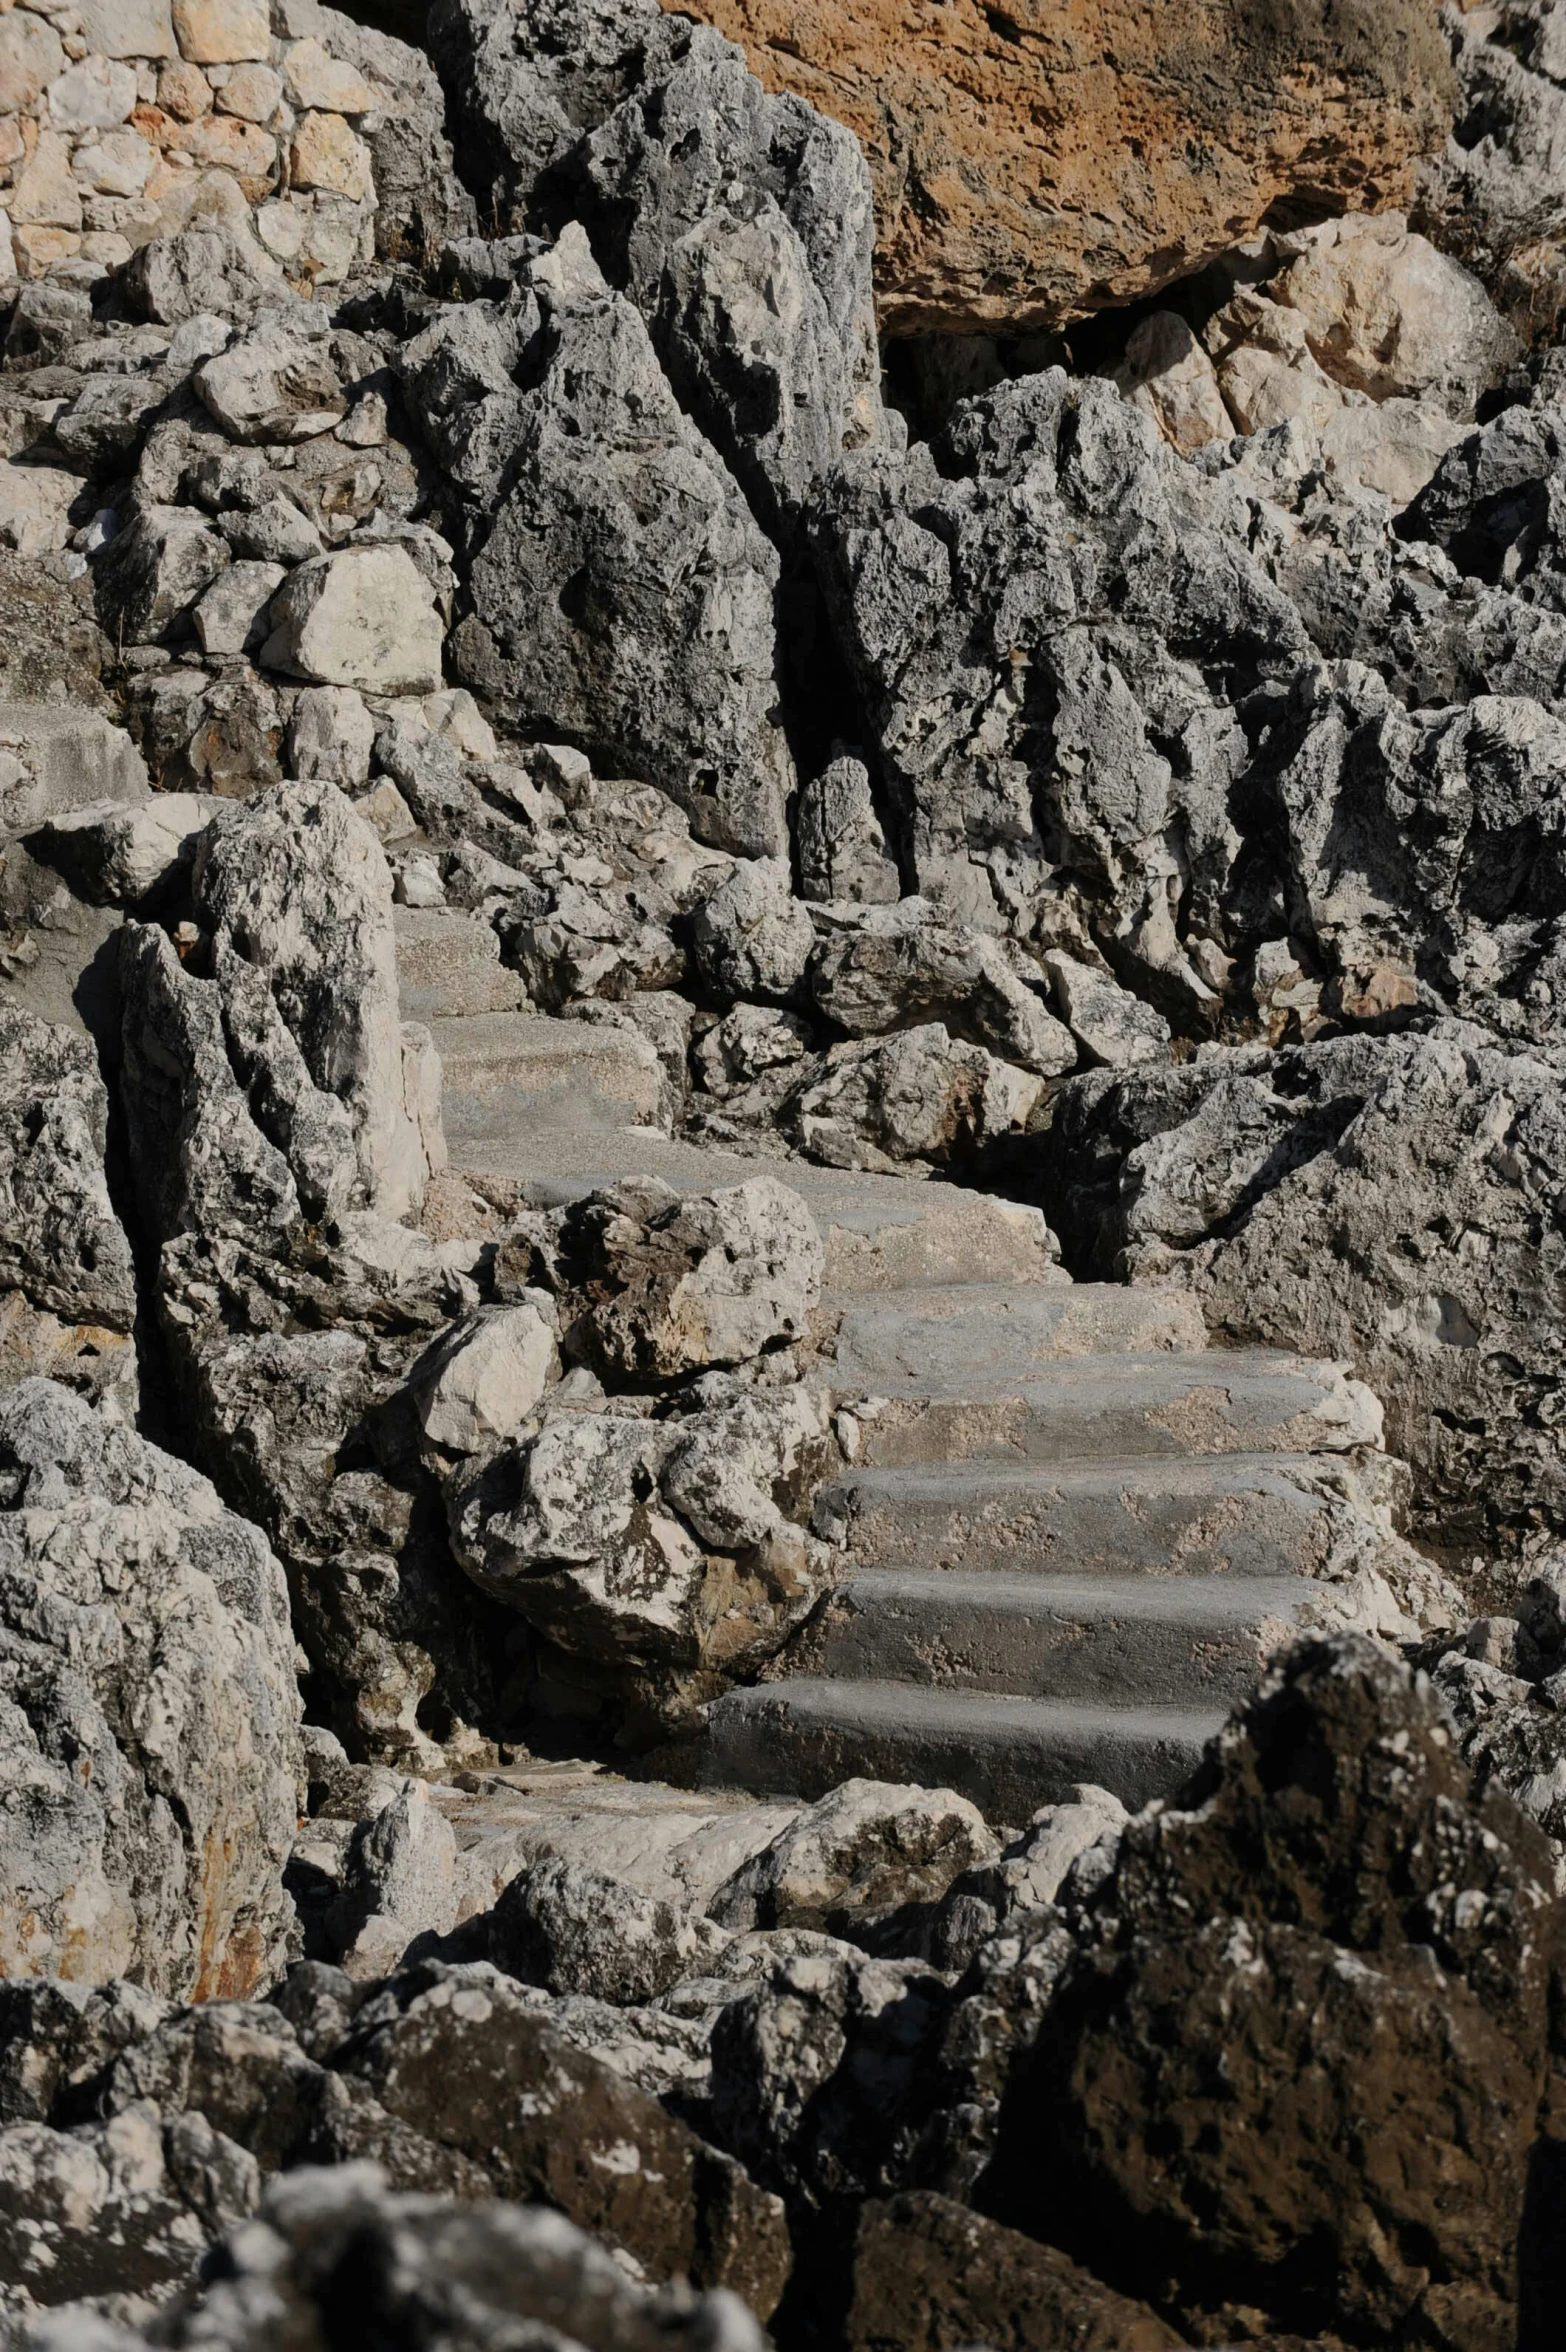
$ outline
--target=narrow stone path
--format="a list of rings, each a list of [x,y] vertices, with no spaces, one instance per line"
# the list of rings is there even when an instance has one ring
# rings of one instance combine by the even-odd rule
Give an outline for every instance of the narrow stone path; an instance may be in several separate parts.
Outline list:
[[[712,1708],[701,1777],[710,1784],[814,1798],[852,1774],[954,1786],[995,1817],[1022,1821],[1078,1781],[1098,1781],[1133,1806],[1172,1788],[1194,1763],[1263,1656],[1323,1606],[1322,1580],[1368,1527],[1357,1457],[1379,1443],[1379,1411],[1333,1366],[1268,1352],[1208,1349],[1198,1309],[1181,1295],[1068,1282],[1033,1211],[935,1181],[861,1175],[766,1161],[675,1142],[651,1123],[657,1116],[659,1071],[641,1038],[615,1029],[493,1008],[489,948],[466,917],[423,918],[417,928],[418,993],[405,988],[405,1010],[430,1019],[445,1072],[445,1123],[453,1170],[516,1182],[535,1206],[640,1173],[704,1190],[769,1168],[802,1194],[827,1245],[826,1303],[838,1315],[833,1370],[853,1467],[821,1494],[818,1530],[845,1548],[842,1588],[760,1686],[731,1693]],[[402,935],[405,977],[415,967],[413,925]]]

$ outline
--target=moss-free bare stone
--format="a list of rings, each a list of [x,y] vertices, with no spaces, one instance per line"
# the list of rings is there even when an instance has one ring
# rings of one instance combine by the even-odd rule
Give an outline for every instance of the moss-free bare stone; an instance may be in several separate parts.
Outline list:
[[[878,221],[877,290],[883,325],[902,331],[1053,324],[1154,292],[1251,234],[1278,200],[1306,194],[1323,209],[1379,209],[1406,200],[1415,159],[1443,144],[1452,116],[1453,76],[1430,0],[1285,0],[1261,9],[1250,0],[1086,0],[1069,9],[1036,0],[958,0],[938,9],[903,0],[678,0],[678,13],[695,14],[741,45],[769,91],[791,90],[858,134],[872,168]]]

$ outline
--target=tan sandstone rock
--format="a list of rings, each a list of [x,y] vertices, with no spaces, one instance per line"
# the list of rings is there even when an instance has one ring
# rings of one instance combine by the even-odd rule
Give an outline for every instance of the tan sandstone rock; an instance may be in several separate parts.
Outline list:
[[[877,289],[883,327],[900,332],[1051,325],[1154,292],[1251,234],[1279,201],[1307,199],[1314,210],[1378,209],[1407,199],[1414,159],[1442,143],[1451,120],[1453,80],[1432,0],[1280,0],[1263,10],[1243,0],[1049,0],[952,0],[940,7],[904,0],[681,0],[681,7],[740,43],[769,90],[792,90],[858,134],[872,166],[878,219]]]

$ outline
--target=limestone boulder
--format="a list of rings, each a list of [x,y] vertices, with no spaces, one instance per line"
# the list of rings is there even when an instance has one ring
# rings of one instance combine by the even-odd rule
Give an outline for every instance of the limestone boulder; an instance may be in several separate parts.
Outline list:
[[[1394,12],[1297,0],[1281,18],[1230,0],[1216,12],[1191,5],[1140,16],[1105,0],[1064,26],[1029,13],[998,17],[972,1],[934,23],[909,4],[880,9],[863,0],[802,25],[787,0],[703,0],[694,12],[738,44],[768,90],[793,92],[857,134],[869,162],[877,215],[876,284],[883,328],[895,333],[1044,327],[1153,293],[1253,233],[1271,206],[1308,190],[1311,202],[1377,208],[1405,200],[1416,159],[1441,143],[1452,121],[1453,77],[1435,16],[1410,0]]]
[[[796,549],[812,485],[843,451],[884,434],[870,269],[874,224],[868,172],[854,137],[794,96],[767,93],[733,45],[646,0],[558,0],[542,11],[515,0],[441,0],[431,17],[432,48],[464,131],[467,164],[486,216],[521,232],[580,218],[612,283],[638,306],[677,398],[736,477],[767,532]]]
[[[838,1046],[810,1065],[788,1094],[781,1111],[785,1127],[808,1157],[826,1165],[891,1173],[917,1166],[936,1167],[979,1163],[994,1144],[1025,1132],[1044,1099],[1047,1081],[976,1046],[954,1041],[940,1023],[927,1023],[881,1039]]]
[[[440,688],[445,630],[434,592],[406,549],[395,544],[357,546],[301,563],[270,601],[271,630],[261,650],[262,665],[314,683],[381,694],[427,694]]]
[[[1041,987],[1029,988],[1021,965],[995,939],[967,926],[942,921],[934,906],[916,897],[867,912],[826,939],[809,975],[812,993],[819,1010],[851,1037],[877,1036],[939,1020],[954,1039],[989,1048],[996,1056],[1044,1078],[1072,1068],[1077,1057],[1071,1038],[1047,1008]]]
[[[932,1790],[851,1779],[804,1812],[721,1888],[708,1907],[712,1918],[736,1930],[807,1927],[850,1938],[906,1907],[938,1901],[959,1874],[995,1860],[1001,1845],[974,1806],[949,1789]]]
[[[547,1299],[486,1310],[461,1321],[414,1372],[418,1416],[430,1444],[459,1453],[476,1454],[513,1439],[541,1402],[559,1367],[554,1320]]]
[[[445,1490],[453,1547],[478,1589],[524,1618],[623,1710],[634,1728],[688,1726],[692,1708],[775,1655],[831,1582],[832,1556],[807,1530],[814,1493],[837,1459],[826,1395],[801,1386],[705,1406],[678,1420],[654,1421],[606,1412],[560,1412],[536,1435],[454,1475]]]
[[[364,2005],[334,2063],[398,2121],[482,2167],[500,2198],[545,2204],[636,2259],[646,2277],[661,2281],[683,2276],[698,2288],[728,2286],[769,2316],[787,2276],[791,2256],[780,2207],[741,2170],[600,2061],[570,2046],[522,1991],[490,1969],[410,1971]]]
[[[682,1979],[704,1975],[729,1938],[714,1923],[589,1866],[550,1856],[510,1882],[487,1922],[491,1956],[508,1974],[552,1992],[625,2006],[653,2001]]]
[[[793,897],[789,865],[785,858],[741,859],[696,910],[691,926],[698,970],[721,995],[784,1003],[796,996],[817,942],[808,911]]]
[[[5,1620],[0,1696],[5,1861],[0,1916],[4,1974],[100,1982],[125,1974],[174,1997],[246,1995],[280,1969],[291,1915],[282,1880],[298,1814],[299,1713],[286,1589],[280,1567],[260,1531],[226,1511],[208,1481],[50,1382],[28,1381],[0,1400],[0,1608]]]
[[[18,1007],[0,1004],[0,1380],[7,1385],[36,1371],[102,1398],[108,1411],[134,1416],[137,1394],[133,1331],[138,1307],[131,1245],[111,1201],[105,1170],[109,1103],[93,1049],[86,1037],[43,1021]]]
[[[233,961],[227,968],[230,995],[243,985],[257,1001],[258,1015],[291,1039],[312,1088],[342,1105],[351,1121],[363,1198],[394,1217],[420,1202],[429,1165],[429,1146],[411,1109],[407,1063],[416,1042],[405,1038],[400,1016],[391,875],[377,837],[333,786],[301,783],[256,796],[207,830],[198,853],[193,882],[198,919]]]
[[[1301,612],[1257,561],[1236,499],[1225,503],[1111,384],[1048,369],[961,404],[932,444],[900,457],[872,449],[849,455],[818,499],[814,528],[826,596],[865,709],[915,889],[950,923],[1047,947],[1091,938],[1117,977],[1169,1016],[1199,1026],[1213,990],[1191,955],[1238,851],[1229,790],[1252,756],[1235,706],[1312,655]]]
[[[260,2200],[260,2175],[252,2157],[197,2115],[168,2116],[146,2101],[126,2108],[108,2120],[59,2131],[36,2121],[0,2130],[0,2291],[10,2289],[22,2310],[39,2311],[93,2297],[143,2300],[147,2307],[188,2287],[215,2240],[249,2220]],[[145,2338],[89,2320],[108,2352],[135,2352]],[[84,2325],[80,2318],[62,2323],[74,2333]]]
[[[176,631],[231,558],[227,542],[198,510],[177,506],[147,506],[110,541],[96,564],[95,585],[99,616],[107,632],[125,643],[159,642]]]
[[[772,1177],[763,1177],[709,1194],[680,1195],[650,1179],[589,1196],[554,1216],[539,1239],[568,1354],[589,1364],[612,1386],[636,1388],[676,1380],[711,1367],[735,1367],[805,1335],[824,1270],[823,1244],[800,1196]]]
[[[801,790],[795,818],[802,896],[809,901],[882,904],[896,901],[901,894],[898,870],[875,809],[868,770],[861,760],[846,755],[835,759]]]
[[[231,2235],[199,2300],[173,2324],[172,2343],[224,2347],[226,2352],[274,2352],[282,2331],[298,2342],[318,2341],[345,2297],[384,2313],[410,2352],[455,2351],[525,2335],[572,2343],[584,2352],[698,2352],[764,2352],[764,2332],[735,2293],[701,2291],[675,2304],[628,2280],[624,2266],[593,2232],[543,2202],[473,2205],[448,2192],[445,2196],[393,2194],[373,2167],[358,2164],[332,2169],[306,2169],[276,2182],[261,2207],[264,2226]]]

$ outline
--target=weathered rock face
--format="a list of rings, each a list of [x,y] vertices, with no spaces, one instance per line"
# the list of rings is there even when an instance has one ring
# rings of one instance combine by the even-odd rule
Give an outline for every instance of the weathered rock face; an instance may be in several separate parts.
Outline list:
[[[281,1879],[296,1825],[299,1715],[286,1591],[277,1561],[258,1530],[224,1510],[209,1482],[49,1382],[27,1381],[0,1402],[0,1592],[0,1705],[5,1857],[0,1877],[0,1975],[60,1975],[90,1983],[125,1974],[173,1996],[246,1995],[281,1967],[290,1912]]]
[[[640,314],[605,281],[578,227],[527,267],[526,289],[505,305],[474,304],[446,314],[404,349],[402,367],[443,461],[467,500],[469,613],[452,641],[458,672],[525,729],[578,740],[622,773],[640,774],[669,791],[706,838],[742,853],[776,855],[785,845],[784,800],[793,783],[792,763],[776,717],[773,599],[779,562],[719,457],[681,409],[659,367]],[[494,481],[508,484],[497,506]]]
[[[1148,424],[1109,386],[1052,371],[1016,382],[958,411],[943,437],[903,459],[871,451],[847,459],[818,504],[815,529],[829,603],[875,730],[882,773],[902,825],[917,887],[952,917],[1070,947],[1085,929],[1124,976],[1189,1013],[1211,994],[1175,930],[1200,931],[1209,894],[1222,889],[1235,848],[1226,796],[1250,749],[1232,705],[1310,656],[1300,617],[1239,542],[1214,527]]]
[[[37,1373],[82,1388],[125,1418],[134,1417],[138,1392],[132,1335],[137,1304],[130,1244],[110,1200],[104,1168],[109,1102],[89,1041],[8,1004],[0,1007],[0,1385]]]
[[[1456,118],[1450,138],[1419,165],[1415,206],[1419,225],[1481,275],[1516,328],[1526,339],[1545,345],[1557,336],[1566,302],[1566,210],[1560,173],[1566,150],[1566,46],[1553,0],[1502,0],[1502,5],[1470,10],[1448,5],[1442,12],[1458,83]]]
[[[464,159],[486,214],[518,231],[554,228],[575,216],[588,227],[605,275],[640,308],[673,391],[738,479],[764,528],[793,541],[812,485],[843,451],[883,435],[870,269],[874,230],[868,173],[854,138],[793,97],[768,97],[738,50],[709,31],[660,14],[654,0],[557,0],[545,10],[508,0],[442,0],[432,13],[431,42],[467,137]]]
[[[1511,2343],[1529,2166],[1550,2157],[1563,2078],[1558,2004],[1566,1951],[1549,1842],[1496,1792],[1475,1803],[1430,1686],[1368,1642],[1345,1636],[1292,1651],[1218,1740],[1181,1808],[1145,1814],[1126,1829],[1076,1963],[1056,1994],[1033,2054],[1012,2076],[986,2199],[1007,2218],[1092,2261],[1116,2285],[1176,2278],[1185,2309],[1249,2303],[1269,2332],[1397,2333],[1410,2343]]]
[[[804,25],[783,0],[701,0],[695,12],[740,44],[767,88],[793,91],[857,133],[870,164],[878,219],[877,290],[883,329],[906,332],[1054,324],[1152,292],[1254,232],[1268,209],[1294,198],[1339,208],[1397,203],[1409,187],[1414,159],[1440,142],[1451,119],[1452,77],[1432,11],[1411,1],[1390,17],[1363,6],[1341,11],[1305,0],[1264,16],[1240,4],[1141,12],[1104,0],[1066,25],[1030,8],[1000,18],[968,4],[930,24],[913,8],[861,1]]]
[[[1077,1267],[1190,1282],[1212,1326],[1230,1338],[1347,1359],[1387,1407],[1387,1444],[1415,1466],[1417,1518],[1430,1534],[1469,1546],[1542,1521],[1557,1525],[1566,1506],[1553,1430],[1561,1373],[1560,1079],[1552,1060],[1499,1049],[1482,1030],[1441,1021],[1424,1034],[1338,1039],[1272,1053],[1261,1047],[1205,1056],[1182,1070],[1092,1074],[1069,1081],[1056,1100],[1043,1152],[1051,1210]]]

